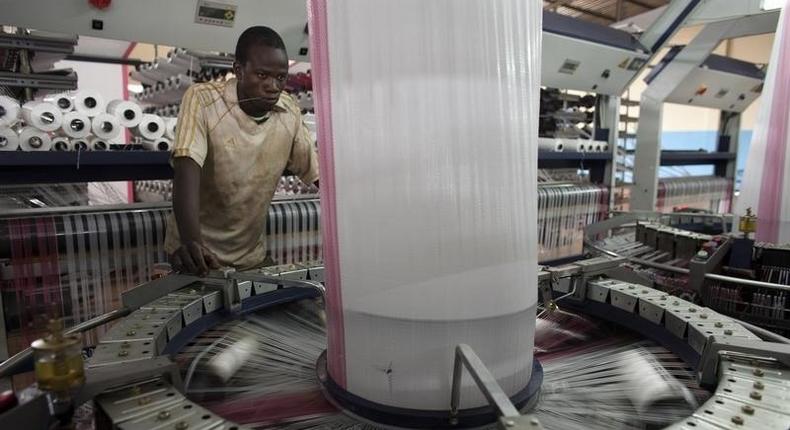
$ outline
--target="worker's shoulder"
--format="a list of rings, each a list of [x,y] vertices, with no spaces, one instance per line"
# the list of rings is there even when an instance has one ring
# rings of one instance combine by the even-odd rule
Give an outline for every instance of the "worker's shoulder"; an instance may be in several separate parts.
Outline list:
[[[184,96],[185,100],[189,96],[194,97],[199,101],[201,105],[206,106],[210,105],[223,98],[224,93],[226,88],[227,82],[206,82],[204,83],[197,83],[190,85]]]
[[[298,117],[301,113],[301,110],[296,102],[292,96],[288,93],[282,91],[279,101],[279,105],[285,109],[288,114],[294,115]]]

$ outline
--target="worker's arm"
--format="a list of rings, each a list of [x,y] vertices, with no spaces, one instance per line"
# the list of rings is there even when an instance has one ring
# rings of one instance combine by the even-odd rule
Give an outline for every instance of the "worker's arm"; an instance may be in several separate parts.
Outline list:
[[[211,269],[219,268],[219,263],[215,255],[204,246],[202,241],[199,218],[200,200],[199,196],[201,168],[196,161],[188,157],[174,158],[173,207],[174,213],[179,232],[181,246],[171,255],[171,263],[176,270],[193,274],[204,275]]]
[[[314,143],[307,128],[301,118],[301,114],[299,114],[297,128],[287,168],[288,171],[297,176],[304,182],[308,184],[312,183],[318,186],[319,176],[318,154],[317,154]]]
[[[200,193],[201,170],[208,151],[207,125],[200,96],[194,86],[188,89],[184,95],[179,115],[173,151],[174,180],[173,185],[173,204],[174,214],[179,233],[180,245],[169,257],[171,264],[176,271],[204,276],[210,268],[220,268],[216,256],[203,245],[199,218],[200,208]]]

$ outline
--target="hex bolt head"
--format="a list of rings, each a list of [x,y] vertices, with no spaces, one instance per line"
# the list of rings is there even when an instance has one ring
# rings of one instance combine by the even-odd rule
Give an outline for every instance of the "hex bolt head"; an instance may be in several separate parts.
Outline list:
[[[753,374],[756,376],[760,377],[764,376],[764,372],[763,370],[759,368],[755,368],[753,371]]]
[[[722,328],[723,326],[724,325],[720,322],[716,322],[715,324],[714,322],[714,326],[717,328]]]
[[[764,389],[764,385],[763,383],[759,381],[755,381],[753,385],[753,388],[760,390]]]
[[[170,416],[171,415],[169,411],[165,410],[158,413],[160,414],[157,415],[157,419],[161,421],[167,420]]]
[[[752,391],[750,394],[750,398],[756,400],[760,400],[762,399],[762,395],[760,392],[756,391]]]
[[[738,425],[742,425],[744,424],[744,420],[741,416],[737,415],[735,416],[733,416],[731,420],[734,424]]]
[[[752,406],[748,405],[744,405],[741,409],[743,413],[747,414],[748,415],[753,415],[754,413],[754,409]]]

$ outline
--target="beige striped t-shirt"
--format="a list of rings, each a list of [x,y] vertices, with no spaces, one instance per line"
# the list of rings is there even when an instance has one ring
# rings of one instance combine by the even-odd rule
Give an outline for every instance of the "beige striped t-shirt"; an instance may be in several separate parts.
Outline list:
[[[216,82],[192,85],[185,93],[182,101],[172,157],[190,157],[202,167],[200,189],[200,210],[199,217],[203,242],[219,259],[222,264],[242,270],[262,266],[265,256],[265,222],[269,206],[284,168],[298,176],[306,183],[314,183],[318,178],[318,157],[308,130],[303,123],[299,108],[290,96],[283,93],[264,123],[259,124],[241,110],[238,104],[235,78],[221,83]],[[165,250],[170,254],[181,245],[175,218],[171,214],[166,231]]]

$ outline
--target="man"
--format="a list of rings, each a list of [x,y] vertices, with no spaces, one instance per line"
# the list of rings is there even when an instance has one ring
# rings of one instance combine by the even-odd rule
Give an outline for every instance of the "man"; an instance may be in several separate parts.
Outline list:
[[[233,69],[236,79],[192,85],[185,93],[181,105],[172,158],[174,170],[173,213],[168,223],[165,248],[174,269],[181,272],[202,275],[212,268],[231,266],[242,270],[262,266],[265,256],[265,220],[277,183],[286,169],[308,183],[318,182],[318,158],[308,131],[302,121],[300,110],[290,96],[282,93],[288,74],[288,58],[283,41],[275,31],[267,27],[257,26],[245,30],[237,41]]]

